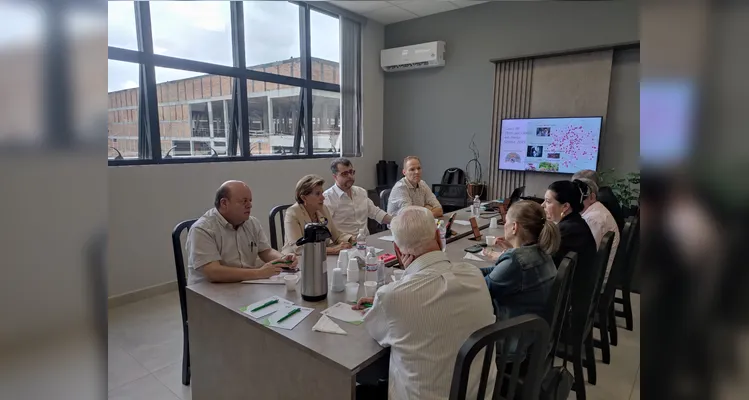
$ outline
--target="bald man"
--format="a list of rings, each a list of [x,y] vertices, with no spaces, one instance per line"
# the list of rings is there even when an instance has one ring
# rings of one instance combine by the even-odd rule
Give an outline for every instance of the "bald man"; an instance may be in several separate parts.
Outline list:
[[[243,181],[227,181],[217,190],[213,208],[209,210],[190,228],[186,245],[189,251],[188,264],[188,285],[207,280],[211,282],[238,282],[249,280],[268,278],[281,273],[281,266],[295,268],[298,262],[294,254],[285,255],[271,248],[258,220],[250,215],[252,207],[252,191]],[[258,256],[265,263],[261,266],[256,266]],[[275,263],[282,260],[287,263]]]

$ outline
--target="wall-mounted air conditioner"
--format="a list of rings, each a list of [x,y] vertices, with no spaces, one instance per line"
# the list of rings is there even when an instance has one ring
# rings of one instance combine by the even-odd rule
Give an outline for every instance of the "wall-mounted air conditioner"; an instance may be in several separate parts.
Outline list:
[[[381,66],[384,71],[389,72],[436,67],[440,67],[445,65],[444,55],[445,41],[437,41],[433,42],[381,50]]]

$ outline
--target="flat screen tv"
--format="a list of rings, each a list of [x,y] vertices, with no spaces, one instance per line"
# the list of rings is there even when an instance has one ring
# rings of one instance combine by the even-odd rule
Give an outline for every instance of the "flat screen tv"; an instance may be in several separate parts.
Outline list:
[[[599,144],[602,122],[602,117],[573,117],[563,118],[502,119],[500,129],[499,160],[498,164],[500,170],[532,171],[552,173],[574,173],[580,170],[587,169],[596,170],[599,152]]]

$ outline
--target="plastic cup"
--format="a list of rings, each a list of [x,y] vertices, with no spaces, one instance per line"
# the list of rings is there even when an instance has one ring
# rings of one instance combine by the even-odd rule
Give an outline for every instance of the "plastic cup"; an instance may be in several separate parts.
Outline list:
[[[490,220],[490,224],[489,228],[492,229],[497,229],[498,227],[498,221],[496,217],[492,217]]]
[[[349,257],[348,250],[344,249],[340,251],[337,262],[337,267],[341,269],[343,275],[346,276],[347,274],[347,270]]]
[[[495,244],[496,240],[496,236],[488,236],[488,235],[484,238],[486,239],[486,243],[488,247],[493,247]]]
[[[286,288],[288,292],[291,292],[296,290],[296,286],[298,279],[299,278],[295,275],[285,275],[284,277],[284,281]]]
[[[375,294],[377,289],[377,282],[375,281],[365,281],[364,283],[365,293],[365,297],[374,297]]]
[[[404,270],[400,269],[394,269],[393,273],[394,279],[396,282],[401,280],[405,272]]]
[[[359,300],[358,299],[359,284],[355,282],[348,282],[345,286],[345,293],[346,301],[350,303],[355,303]]]

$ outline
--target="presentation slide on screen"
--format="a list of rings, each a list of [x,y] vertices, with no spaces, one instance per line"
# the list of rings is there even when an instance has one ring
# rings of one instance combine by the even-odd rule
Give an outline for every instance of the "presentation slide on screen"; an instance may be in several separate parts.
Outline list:
[[[583,169],[591,169],[595,171],[598,157],[601,122],[601,117],[583,118],[514,119],[507,119],[502,121],[501,128],[501,137],[499,153],[499,169],[512,170],[521,170],[560,173],[573,173]]]

